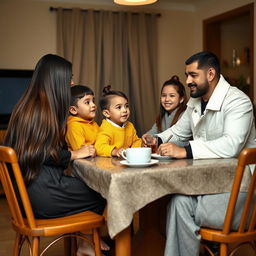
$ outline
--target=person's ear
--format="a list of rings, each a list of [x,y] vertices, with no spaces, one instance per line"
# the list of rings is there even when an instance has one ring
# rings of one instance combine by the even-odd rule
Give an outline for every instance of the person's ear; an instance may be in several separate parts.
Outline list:
[[[216,70],[213,68],[209,68],[207,74],[207,78],[208,82],[212,82],[216,76]]]
[[[102,111],[102,114],[107,118],[111,117],[110,116],[110,114],[109,110],[106,109]]]
[[[180,104],[184,102],[184,98],[182,97],[180,100]]]
[[[69,108],[69,112],[73,115],[77,115],[78,112],[76,107],[74,106],[70,106]]]

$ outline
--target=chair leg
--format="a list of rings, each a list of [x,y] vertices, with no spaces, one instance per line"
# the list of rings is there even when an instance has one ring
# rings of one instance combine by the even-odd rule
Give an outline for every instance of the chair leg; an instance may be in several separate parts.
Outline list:
[[[73,254],[73,250],[72,246],[71,237],[64,237],[64,256],[71,256],[75,255]]]
[[[256,252],[256,241],[252,241],[251,244],[252,247],[255,252]]]
[[[95,228],[94,230],[93,228],[93,239],[95,252],[95,256],[101,256],[100,240],[99,229]]]
[[[39,254],[39,250],[40,238],[38,237],[32,237],[32,256],[38,256]]]
[[[64,237],[64,256],[75,256],[77,252],[77,239],[76,237],[72,237],[68,236],[70,237]]]
[[[16,236],[13,249],[13,256],[18,256],[20,255],[20,251],[23,241],[23,236],[20,234],[16,232]]]
[[[223,243],[221,243],[220,246],[220,256],[228,256],[228,245]]]
[[[75,237],[71,237],[71,253],[72,251],[71,255],[74,256],[76,255],[78,249],[77,242],[77,238]]]

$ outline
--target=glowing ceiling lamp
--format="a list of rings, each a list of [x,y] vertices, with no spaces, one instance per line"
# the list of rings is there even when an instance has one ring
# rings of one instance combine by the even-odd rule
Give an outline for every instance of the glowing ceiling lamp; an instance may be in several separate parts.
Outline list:
[[[117,4],[124,5],[134,5],[132,6],[139,5],[144,5],[151,4],[157,2],[157,0],[115,0],[113,1]]]

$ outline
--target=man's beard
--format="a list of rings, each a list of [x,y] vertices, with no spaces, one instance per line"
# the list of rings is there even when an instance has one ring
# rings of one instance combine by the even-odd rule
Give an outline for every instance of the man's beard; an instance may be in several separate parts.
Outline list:
[[[188,84],[188,88],[189,87],[195,86],[196,88],[196,90],[190,92],[190,96],[193,98],[196,98],[204,96],[208,91],[209,87],[209,85],[208,81],[204,81],[206,82],[202,85],[204,86],[200,86],[200,89],[196,83],[192,83]]]

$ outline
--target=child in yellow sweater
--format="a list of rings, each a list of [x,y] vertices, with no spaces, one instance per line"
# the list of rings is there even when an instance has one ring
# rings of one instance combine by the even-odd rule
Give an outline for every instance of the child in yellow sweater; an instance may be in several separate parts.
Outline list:
[[[96,113],[97,108],[94,102],[94,94],[92,90],[88,87],[83,85],[76,85],[71,87],[71,104],[69,110],[71,115],[68,117],[66,139],[68,146],[71,150],[75,150],[79,149],[83,146],[87,145],[88,149],[88,157],[90,156],[94,157],[96,154],[95,147],[93,146],[95,142],[97,133],[99,129],[98,124],[94,120]]]
[[[102,156],[116,156],[120,157],[121,152],[126,148],[133,147],[140,147],[142,141],[137,135],[136,131],[132,123],[128,121],[130,115],[130,111],[128,103],[128,99],[126,95],[122,92],[118,91],[112,91],[110,86],[108,86],[103,89],[103,95],[100,101],[100,105],[102,112],[106,119],[102,121],[95,145],[97,155]]]

